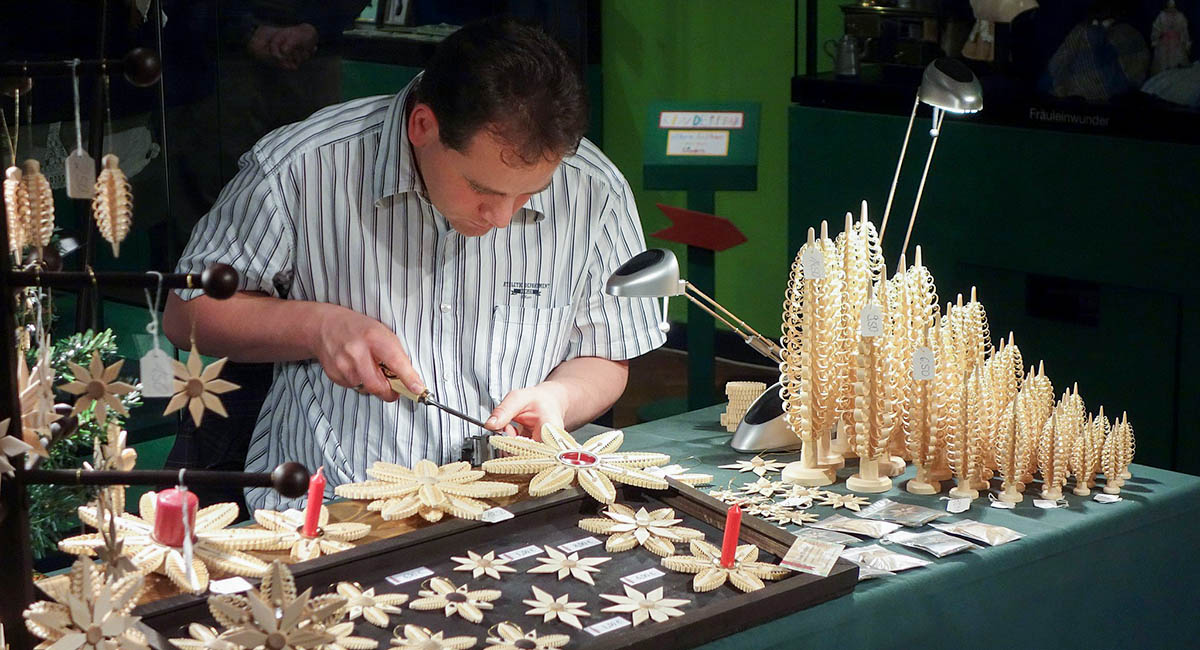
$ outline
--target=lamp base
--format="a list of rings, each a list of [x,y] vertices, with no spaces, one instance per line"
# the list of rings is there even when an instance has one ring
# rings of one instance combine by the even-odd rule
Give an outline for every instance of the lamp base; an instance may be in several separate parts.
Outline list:
[[[783,417],[783,407],[779,392],[781,385],[777,383],[766,389],[750,406],[731,439],[730,445],[736,452],[750,453],[774,450],[787,451],[798,450],[801,446],[801,441],[788,427]]]

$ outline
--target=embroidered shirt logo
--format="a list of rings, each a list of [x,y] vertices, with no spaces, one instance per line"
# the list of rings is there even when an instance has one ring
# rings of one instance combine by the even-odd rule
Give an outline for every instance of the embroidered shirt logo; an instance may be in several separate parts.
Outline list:
[[[543,290],[549,287],[549,283],[505,282],[502,284],[511,296],[541,296]]]

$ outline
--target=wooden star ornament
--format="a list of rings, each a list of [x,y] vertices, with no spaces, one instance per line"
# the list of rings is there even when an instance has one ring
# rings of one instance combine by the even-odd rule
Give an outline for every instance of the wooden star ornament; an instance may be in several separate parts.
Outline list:
[[[541,565],[527,569],[527,573],[541,573],[556,574],[559,581],[569,576],[584,583],[594,586],[594,581],[590,574],[600,572],[599,565],[611,560],[611,557],[598,557],[580,558],[577,552],[567,554],[549,546],[543,546],[547,556],[537,558]]]
[[[604,510],[605,518],[584,518],[577,524],[581,528],[592,533],[608,535],[605,547],[608,552],[623,552],[641,546],[662,557],[673,555],[675,551],[675,543],[704,538],[704,532],[677,525],[683,520],[676,518],[673,508],[662,508],[649,512],[643,507],[636,511],[622,504],[614,503]]]
[[[516,569],[508,565],[510,560],[496,557],[493,550],[481,555],[469,550],[466,557],[451,557],[453,561],[460,564],[452,570],[457,571],[471,571],[473,579],[477,579],[485,575],[496,580],[501,580],[501,573],[516,573]]]
[[[570,640],[569,635],[557,634],[541,634],[532,629],[527,632],[517,625],[508,621],[497,624],[490,633],[486,641],[489,645],[483,650],[552,650],[566,645]]]
[[[447,618],[457,615],[473,623],[482,622],[483,610],[493,610],[491,602],[501,598],[502,592],[498,590],[469,590],[467,585],[457,586],[445,578],[435,577],[426,582],[426,587],[418,592],[418,597],[409,604],[411,610],[428,610],[441,609]]]
[[[532,586],[533,598],[522,601],[531,607],[525,614],[532,616],[543,616],[543,622],[549,622],[556,619],[576,629],[582,629],[582,624],[579,618],[591,616],[581,607],[586,603],[569,601],[569,594],[565,594],[556,598],[536,586]]]
[[[66,392],[78,396],[70,415],[75,415],[94,405],[93,417],[100,426],[105,426],[109,409],[127,418],[129,413],[118,396],[127,394],[134,390],[135,386],[116,380],[124,362],[123,358],[106,367],[103,363],[98,350],[93,350],[91,361],[87,368],[69,361],[67,365],[76,379],[59,387]]]
[[[401,614],[401,607],[408,599],[408,595],[393,593],[376,595],[374,588],[363,589],[359,583],[342,582],[337,585],[337,593],[347,599],[346,605],[348,617],[351,621],[360,617],[375,626],[383,628],[388,626],[390,615]]]
[[[761,589],[765,586],[763,580],[777,580],[788,576],[790,571],[780,566],[757,561],[759,553],[758,547],[752,544],[741,545],[737,547],[732,566],[726,567],[721,564],[721,550],[704,540],[691,540],[690,545],[691,555],[679,555],[663,558],[661,562],[663,566],[674,571],[696,574],[693,580],[693,589],[697,592],[713,591],[728,582],[743,592],[749,592]]]
[[[384,520],[399,520],[418,514],[428,522],[440,521],[446,514],[465,519],[478,519],[490,506],[479,499],[514,495],[520,488],[515,484],[480,480],[486,472],[472,469],[469,462],[455,462],[440,467],[431,461],[422,459],[411,469],[395,464],[376,461],[366,473],[373,479],[364,482],[343,484],[335,488],[335,495],[353,499],[373,499],[367,508],[379,512]]]
[[[187,407],[195,425],[198,427],[206,410],[210,410],[223,417],[229,417],[220,399],[220,395],[240,388],[237,384],[218,378],[228,358],[222,358],[205,367],[201,355],[193,343],[186,365],[172,358],[175,379],[173,383],[174,393],[162,414],[166,415]]]
[[[600,597],[610,601],[615,604],[600,610],[604,612],[630,613],[635,627],[648,620],[652,620],[656,622],[664,622],[673,617],[683,616],[684,612],[677,608],[690,602],[689,600],[665,598],[663,594],[664,589],[660,586],[646,593],[641,592],[627,585],[624,585],[625,596],[617,595],[601,594]]]
[[[391,641],[391,648],[410,648],[416,650],[465,650],[474,646],[477,642],[477,637],[465,636],[446,637],[442,631],[434,632],[427,628],[406,623],[401,630],[397,630]]]
[[[147,650],[146,638],[134,628],[140,617],[129,615],[143,589],[144,576],[134,573],[118,579],[106,579],[99,566],[87,558],[81,558],[73,565],[70,575],[70,590],[55,601],[39,601],[30,605],[23,613],[28,629],[43,642],[35,647],[39,650]]]
[[[255,510],[253,515],[256,522],[265,529],[277,532],[278,549],[289,549],[292,561],[304,561],[354,548],[350,542],[366,536],[372,530],[369,524],[353,522],[329,523],[328,507],[321,506],[319,515],[317,536],[307,537],[302,534],[305,513],[294,509],[282,512],[270,510]]]

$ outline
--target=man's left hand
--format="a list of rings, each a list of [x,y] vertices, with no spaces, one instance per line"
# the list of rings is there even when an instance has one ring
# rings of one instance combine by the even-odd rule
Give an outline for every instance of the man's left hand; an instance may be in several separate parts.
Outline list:
[[[516,435],[526,436],[540,441],[542,426],[549,423],[563,428],[568,404],[567,388],[551,379],[534,386],[511,391],[493,411],[486,423],[490,429]]]

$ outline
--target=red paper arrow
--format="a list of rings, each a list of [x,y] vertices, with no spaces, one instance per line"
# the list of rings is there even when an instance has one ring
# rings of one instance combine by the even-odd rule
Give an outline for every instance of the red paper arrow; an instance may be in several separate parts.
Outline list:
[[[736,225],[727,219],[714,215],[657,203],[657,207],[663,212],[672,223],[669,227],[654,233],[651,236],[675,242],[719,252],[748,241],[745,236]]]

